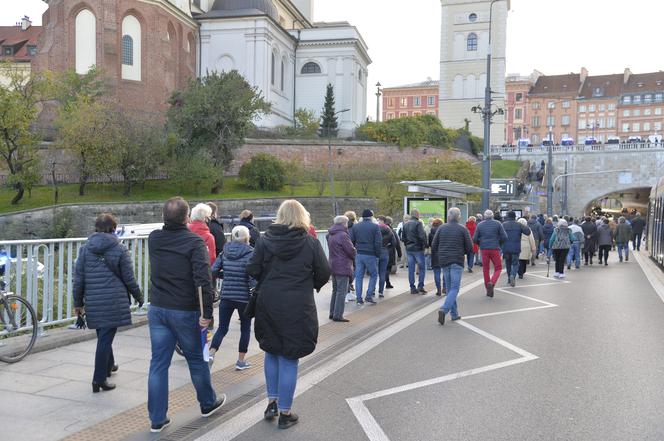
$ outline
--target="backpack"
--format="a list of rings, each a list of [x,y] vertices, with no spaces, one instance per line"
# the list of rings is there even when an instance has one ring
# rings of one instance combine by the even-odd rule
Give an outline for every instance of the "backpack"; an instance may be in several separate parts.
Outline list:
[[[562,229],[564,228],[556,228],[556,237],[552,245],[552,249],[569,249],[571,246],[571,232],[568,228]]]

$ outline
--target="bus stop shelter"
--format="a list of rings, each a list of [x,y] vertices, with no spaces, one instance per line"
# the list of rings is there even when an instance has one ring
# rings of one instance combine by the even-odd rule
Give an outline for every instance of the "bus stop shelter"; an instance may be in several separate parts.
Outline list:
[[[481,194],[486,191],[485,189],[449,180],[430,180],[426,181],[403,181],[399,184],[407,186],[408,192],[418,194],[433,199],[445,200],[445,208],[457,206],[461,211],[464,219],[468,217],[468,205],[466,201],[469,194]],[[412,198],[407,196],[404,201],[404,212],[408,214],[410,206],[409,200],[418,198]],[[446,220],[446,212],[443,212],[441,217]]]

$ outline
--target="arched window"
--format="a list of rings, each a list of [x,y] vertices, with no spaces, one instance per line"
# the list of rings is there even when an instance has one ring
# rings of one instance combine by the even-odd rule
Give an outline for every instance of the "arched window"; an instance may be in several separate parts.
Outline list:
[[[141,81],[141,77],[142,73],[141,68],[141,25],[137,18],[131,15],[127,15],[122,22],[121,60],[122,62],[122,79],[136,81]]]
[[[133,66],[133,41],[132,37],[128,35],[124,35],[122,38],[122,65]]]
[[[275,59],[275,55],[276,54],[272,53],[271,58],[271,85],[274,86],[275,84],[276,74],[275,70],[276,66],[275,67],[276,62]]]
[[[476,34],[472,33],[468,35],[467,40],[467,51],[477,51],[478,47],[478,38]]]
[[[75,24],[75,69],[78,74],[84,74],[88,72],[90,68],[96,65],[96,19],[93,13],[87,9],[83,9],[76,15]]]
[[[280,78],[280,88],[283,92],[285,89],[285,60],[283,57],[281,61]]]
[[[317,63],[313,62],[308,62],[302,67],[301,72],[303,74],[319,74],[322,72],[320,67]]]

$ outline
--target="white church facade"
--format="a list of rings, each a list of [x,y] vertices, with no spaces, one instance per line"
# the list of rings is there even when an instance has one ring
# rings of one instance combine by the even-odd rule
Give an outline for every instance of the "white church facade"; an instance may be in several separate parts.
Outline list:
[[[490,39],[492,54],[491,88],[494,108],[504,108],[505,98],[506,44],[507,16],[510,6],[509,0],[492,1],[488,0],[441,0],[442,8],[441,50],[440,65],[439,116],[444,126],[452,128],[463,128],[468,120],[471,133],[477,136],[483,137],[483,122],[480,114],[471,113],[472,106],[484,106],[484,100],[486,81],[486,62]],[[504,116],[495,114],[491,128],[491,143],[504,144]],[[491,39],[488,38],[491,28]]]
[[[257,87],[272,105],[272,112],[256,124],[268,128],[294,124],[294,112],[301,107],[321,115],[327,83],[334,85],[336,111],[347,110],[338,116],[340,136],[348,136],[367,119],[367,88],[368,66],[371,62],[367,46],[358,30],[346,22],[330,23],[314,23],[313,18],[313,0],[199,0],[192,10],[193,16],[200,25],[200,75],[214,71],[238,70],[251,85]]]

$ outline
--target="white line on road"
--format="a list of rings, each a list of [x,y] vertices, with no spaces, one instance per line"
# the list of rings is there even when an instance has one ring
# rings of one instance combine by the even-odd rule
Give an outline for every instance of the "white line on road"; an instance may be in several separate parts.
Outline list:
[[[440,302],[434,302],[413,313],[390,326],[367,338],[351,348],[337,355],[327,362],[298,379],[297,390],[294,397],[298,397],[342,368],[404,329],[410,326],[440,308]],[[230,441],[237,437],[263,419],[263,413],[266,403],[259,402],[229,420],[210,432],[198,439],[202,441]],[[459,295],[462,295],[483,284],[483,280],[481,279],[462,287]]]

